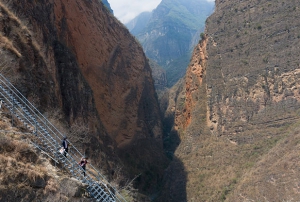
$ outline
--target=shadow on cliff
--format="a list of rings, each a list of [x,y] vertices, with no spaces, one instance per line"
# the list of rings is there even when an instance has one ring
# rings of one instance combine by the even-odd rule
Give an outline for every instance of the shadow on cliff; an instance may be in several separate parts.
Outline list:
[[[176,157],[174,157],[168,167],[165,171],[163,183],[161,190],[160,196],[155,200],[153,201],[158,202],[186,202],[187,200],[186,186],[187,178],[187,174],[184,168],[184,166],[181,160]]]
[[[182,161],[174,155],[177,148],[181,142],[179,135],[177,131],[173,129],[175,117],[175,114],[170,114],[163,117],[164,134],[163,138],[164,150],[167,156],[171,161],[167,169],[165,170],[163,180],[161,187],[161,191],[158,198],[153,201],[158,202],[183,202],[187,201],[186,185],[187,181],[187,174],[184,168],[184,165]],[[163,112],[163,107],[162,110]]]

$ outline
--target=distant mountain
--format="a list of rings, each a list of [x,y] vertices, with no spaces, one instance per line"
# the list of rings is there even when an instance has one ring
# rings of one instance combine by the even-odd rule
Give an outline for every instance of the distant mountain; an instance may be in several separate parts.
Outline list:
[[[102,2],[105,6],[110,12],[110,13],[114,14],[112,9],[108,1],[109,0],[102,0]]]
[[[156,62],[165,69],[168,81],[168,86],[171,86],[179,80],[184,75],[191,56],[191,52],[193,48],[197,43],[200,37],[200,32],[204,31],[205,19],[212,13],[214,6],[214,2],[208,2],[205,0],[163,0],[156,9],[152,11],[151,15],[143,13],[127,24],[127,26],[133,35],[135,35],[141,43],[147,56]]]
[[[146,27],[146,26],[150,19],[152,15],[152,13],[150,12],[143,12],[128,23],[126,25],[127,27],[133,35],[137,35],[141,33]]]

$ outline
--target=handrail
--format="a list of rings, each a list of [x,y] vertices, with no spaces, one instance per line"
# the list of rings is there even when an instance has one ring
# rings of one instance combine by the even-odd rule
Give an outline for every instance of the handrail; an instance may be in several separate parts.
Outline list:
[[[52,157],[45,151],[36,144],[34,142],[30,141],[29,140],[30,144],[31,144],[38,149],[42,151],[41,152],[48,156],[50,158],[57,163],[59,163],[56,159]]]
[[[31,126],[31,130],[34,129],[33,133],[48,147],[53,154],[61,147],[58,141],[62,141],[63,134],[42,114],[34,107],[32,103],[25,98],[20,91],[15,88],[0,72],[0,95],[2,95],[1,103],[3,103],[11,112],[14,115],[25,124]],[[83,156],[82,153],[73,145],[72,149],[76,150],[70,155],[66,158],[65,156],[61,155],[60,159],[63,164],[68,166],[74,168],[76,173],[74,175],[84,171],[87,175],[90,185],[97,186],[91,189],[93,194],[97,193],[95,197],[101,197],[102,199],[106,199],[111,202],[110,197],[105,195],[105,192],[118,201],[126,201],[120,193],[112,186],[108,182],[108,181],[93,165],[89,164],[89,168],[86,172],[79,166],[74,158],[81,159],[77,156]],[[104,192],[100,185],[101,184],[106,187],[106,191]],[[114,193],[111,192],[110,188],[114,189]],[[95,179],[99,182],[94,181]],[[68,141],[70,144],[72,142]],[[102,183],[105,181],[107,183]],[[109,185],[109,188],[106,186]]]
[[[46,123],[47,122],[48,129],[56,136],[58,140],[62,141],[62,139],[64,136],[47,118],[37,110],[35,106],[33,106],[29,100],[17,89],[1,74],[0,75],[0,81],[4,84],[10,89],[12,88],[16,93],[13,93],[20,99],[27,102],[24,103],[30,111],[31,111],[43,122],[42,117]],[[89,168],[90,166],[93,170],[97,171],[97,174],[101,177],[97,180],[103,180],[107,181],[107,179],[99,172],[97,170],[92,164],[89,164]],[[79,155],[79,156],[83,157],[84,156],[75,146],[74,148]],[[49,125],[53,127],[53,131],[49,126]],[[58,133],[61,137],[61,138],[57,135]],[[78,160],[79,159],[81,158],[77,156]],[[69,143],[73,144],[68,140]],[[3,78],[5,82],[2,81]],[[42,118],[38,117],[41,116]],[[7,85],[10,84],[10,86]],[[34,125],[33,122],[32,125]],[[32,110],[33,109],[35,110]]]
[[[21,99],[27,101],[24,103],[28,108],[28,109],[32,111],[35,115],[37,115],[39,119],[43,122],[42,117],[46,123],[52,126],[55,131],[55,132],[47,125],[51,132],[61,141],[64,136],[49,120],[42,114],[29,102],[27,98],[26,98],[10,83],[1,73],[0,75],[0,81],[3,83],[10,89],[10,87],[14,89],[14,91],[18,93],[16,96]],[[84,156],[75,146],[74,148],[77,152],[82,158]],[[90,167],[96,170],[96,168],[91,164],[89,164]],[[106,180],[104,176],[103,176],[98,172],[96,173],[100,174],[101,178]],[[61,137],[61,139],[58,135],[57,137],[57,132]],[[2,80],[3,79],[7,82],[3,82]],[[32,108],[35,110],[37,111],[35,112],[33,111]],[[68,140],[69,144],[70,142],[73,146],[73,144]],[[7,84],[11,84],[9,87]],[[40,115],[42,118],[39,117]],[[33,122],[32,125],[34,125]]]

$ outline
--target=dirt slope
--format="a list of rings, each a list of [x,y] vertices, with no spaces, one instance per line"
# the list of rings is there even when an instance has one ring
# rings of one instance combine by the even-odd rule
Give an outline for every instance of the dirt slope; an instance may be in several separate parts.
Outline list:
[[[30,144],[30,135],[20,128],[11,126],[11,121],[6,112],[1,109],[0,120],[0,180],[0,201],[3,202],[28,201],[58,201],[91,202],[95,200],[85,197],[87,195],[85,190],[86,186],[77,180],[70,178],[68,174],[62,170],[58,168],[60,165],[55,166],[54,162],[43,153]]]

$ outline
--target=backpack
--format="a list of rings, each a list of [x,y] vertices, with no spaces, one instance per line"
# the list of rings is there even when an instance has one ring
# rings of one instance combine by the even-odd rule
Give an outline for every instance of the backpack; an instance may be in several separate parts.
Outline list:
[[[83,166],[82,167],[86,165],[87,164],[87,160],[81,160],[79,164],[81,165],[79,166]]]

